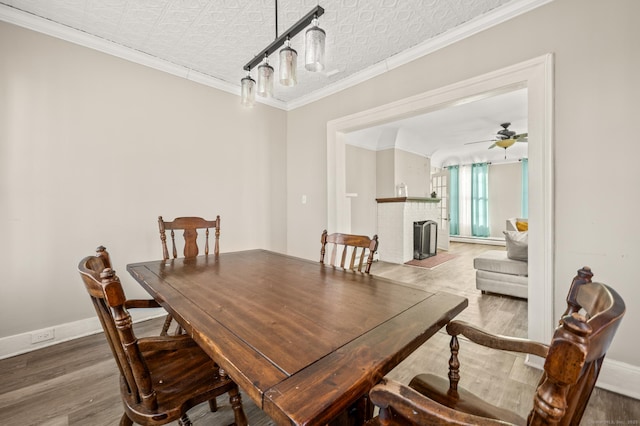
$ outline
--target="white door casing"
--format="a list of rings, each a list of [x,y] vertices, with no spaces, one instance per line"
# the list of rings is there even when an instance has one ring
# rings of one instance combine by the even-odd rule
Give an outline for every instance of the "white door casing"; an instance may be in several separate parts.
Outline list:
[[[436,192],[436,196],[440,198],[438,219],[438,236],[437,240],[439,249],[449,250],[450,236],[450,217],[449,194],[448,184],[450,174],[449,170],[445,169],[442,171],[431,174],[431,188],[432,192]]]

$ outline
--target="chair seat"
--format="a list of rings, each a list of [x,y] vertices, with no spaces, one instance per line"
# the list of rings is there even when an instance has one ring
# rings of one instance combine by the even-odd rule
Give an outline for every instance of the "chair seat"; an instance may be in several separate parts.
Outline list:
[[[527,425],[527,420],[512,412],[490,404],[465,389],[458,387],[458,399],[448,395],[450,385],[448,380],[432,374],[420,374],[413,378],[409,386],[418,392],[439,403],[455,410],[487,418],[505,421],[517,425]]]
[[[158,406],[157,410],[146,410],[140,403],[135,400],[135,395],[128,392],[125,380],[121,377],[122,396],[129,416],[134,422],[144,424],[144,419],[152,418],[157,419],[157,413],[161,413],[169,421],[177,420],[187,408],[215,398],[218,395],[226,393],[236,387],[235,383],[227,377],[221,378],[218,373],[218,367],[200,347],[195,346],[171,351],[142,351],[150,374],[153,388],[156,393]]]

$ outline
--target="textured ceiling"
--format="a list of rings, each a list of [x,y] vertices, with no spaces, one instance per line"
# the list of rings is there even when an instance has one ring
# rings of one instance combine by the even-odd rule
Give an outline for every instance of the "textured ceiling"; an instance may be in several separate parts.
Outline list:
[[[244,75],[243,66],[275,38],[275,1],[268,0],[0,0],[2,4],[16,12],[46,20],[100,39],[190,70],[234,88],[239,88],[239,81]],[[340,84],[381,64],[390,67],[385,61],[454,31],[473,26],[478,31],[541,4],[538,0],[278,0],[278,20],[279,34],[287,29],[319,3],[326,11],[320,19],[320,27],[326,31],[326,70],[320,74],[304,70],[303,32],[292,39],[292,47],[298,51],[298,85],[291,88],[275,84],[275,102],[284,106],[335,85]],[[271,64],[278,71],[277,55],[272,55]]]

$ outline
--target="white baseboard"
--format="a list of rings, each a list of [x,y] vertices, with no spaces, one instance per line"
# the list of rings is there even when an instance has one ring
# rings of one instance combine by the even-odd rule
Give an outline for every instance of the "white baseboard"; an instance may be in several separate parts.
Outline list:
[[[616,393],[640,400],[640,367],[614,360],[614,359],[605,358],[602,368],[597,381],[596,386]],[[543,359],[535,356],[527,356],[525,364],[539,369],[543,369]]]
[[[34,330],[26,333],[0,338],[0,359],[4,359],[67,341],[98,333],[103,331],[99,318],[94,317],[54,326],[39,330]],[[130,310],[134,323],[166,315],[166,311],[161,308],[155,308],[151,309],[145,309],[143,313],[137,310]],[[32,335],[46,331],[53,330],[54,339],[32,344]]]
[[[477,244],[495,245],[500,246],[505,246],[505,242],[504,238],[495,238],[489,237],[485,238],[481,237],[476,237],[454,236],[450,236],[450,242],[457,242]]]
[[[605,358],[597,383],[598,387],[636,399],[640,400],[640,367],[632,365],[611,359]]]

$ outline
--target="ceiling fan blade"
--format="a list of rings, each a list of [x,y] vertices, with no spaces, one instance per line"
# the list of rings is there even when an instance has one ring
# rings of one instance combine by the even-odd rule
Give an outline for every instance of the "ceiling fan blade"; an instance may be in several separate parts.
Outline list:
[[[493,143],[488,149],[494,148],[496,145],[496,143]]]
[[[527,139],[528,135],[528,133],[521,133],[523,134],[518,134],[513,136],[513,139],[517,139],[515,140],[520,141],[522,140],[525,141]]]
[[[484,140],[472,142],[465,143],[464,145],[467,145],[480,143],[493,142],[493,140],[491,139],[489,140]]]

